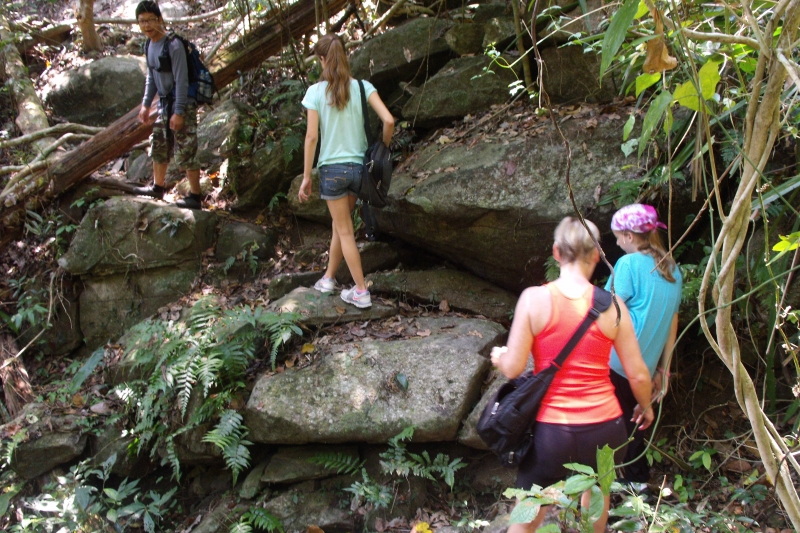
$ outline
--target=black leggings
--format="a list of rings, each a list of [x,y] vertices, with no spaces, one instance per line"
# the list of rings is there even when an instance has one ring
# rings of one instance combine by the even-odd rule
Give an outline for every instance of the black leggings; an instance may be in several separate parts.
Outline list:
[[[627,438],[623,417],[620,417],[609,421],[591,424],[569,425],[537,422],[534,429],[534,446],[520,464],[515,487],[528,490],[534,484],[545,487],[567,478],[572,473],[562,465],[569,463],[579,463],[597,469],[596,450],[607,444],[613,449],[621,447]],[[619,463],[624,454],[624,448],[615,451],[615,463]]]
[[[612,370],[610,371],[611,381],[615,388],[615,393],[623,412],[627,432],[633,439],[628,445],[623,463],[632,463],[623,467],[623,476],[626,481],[641,483],[648,483],[650,468],[644,453],[647,447],[645,440],[646,431],[638,429],[636,422],[631,421],[634,410],[638,403],[630,387],[628,379]]]

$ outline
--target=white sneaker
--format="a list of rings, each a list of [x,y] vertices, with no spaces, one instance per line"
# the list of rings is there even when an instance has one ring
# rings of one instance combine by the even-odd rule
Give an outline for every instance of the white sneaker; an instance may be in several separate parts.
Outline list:
[[[330,278],[322,277],[314,285],[314,289],[315,289],[323,293],[329,293],[334,291],[336,286],[335,280]]]
[[[360,294],[358,294],[355,286],[352,288],[343,290],[341,294],[341,299],[345,302],[353,305],[359,308],[366,308],[371,307],[371,297],[369,291]]]

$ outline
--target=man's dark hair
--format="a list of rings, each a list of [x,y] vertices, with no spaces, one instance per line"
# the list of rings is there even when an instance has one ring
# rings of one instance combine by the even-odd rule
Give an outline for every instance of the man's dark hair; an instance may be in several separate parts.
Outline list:
[[[137,19],[143,13],[151,13],[155,15],[161,19],[162,15],[157,3],[153,1],[146,0],[139,3],[136,8],[135,15]]]

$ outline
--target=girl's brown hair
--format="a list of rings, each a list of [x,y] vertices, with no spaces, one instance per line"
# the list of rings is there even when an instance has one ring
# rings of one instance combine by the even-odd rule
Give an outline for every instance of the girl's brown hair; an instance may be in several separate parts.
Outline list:
[[[326,93],[330,104],[340,110],[344,109],[350,98],[350,86],[351,72],[344,45],[343,39],[335,33],[328,33],[319,39],[314,48],[315,55],[325,59],[321,79],[328,82]]]
[[[676,281],[673,273],[677,265],[673,257],[667,253],[657,229],[654,229],[646,233],[641,233],[631,232],[639,242],[638,249],[641,252],[651,256],[656,260],[656,268],[660,275],[667,281],[671,283]]]

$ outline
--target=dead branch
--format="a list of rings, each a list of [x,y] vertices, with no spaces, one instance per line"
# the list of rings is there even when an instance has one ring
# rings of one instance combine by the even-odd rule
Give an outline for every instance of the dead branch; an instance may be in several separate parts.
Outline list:
[[[75,123],[63,123],[4,141],[0,141],[0,150],[11,148],[36,141],[52,135],[67,133],[73,133],[94,134],[103,130],[105,128],[91,126]]]
[[[2,384],[4,396],[4,403],[11,418],[15,418],[21,411],[23,406],[33,400],[33,395],[27,372],[23,363],[17,356],[19,352],[15,340],[9,335],[1,335],[0,340],[0,380]]]

